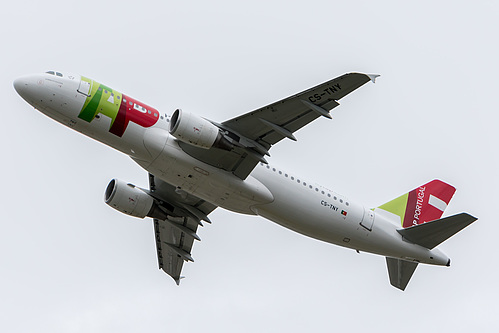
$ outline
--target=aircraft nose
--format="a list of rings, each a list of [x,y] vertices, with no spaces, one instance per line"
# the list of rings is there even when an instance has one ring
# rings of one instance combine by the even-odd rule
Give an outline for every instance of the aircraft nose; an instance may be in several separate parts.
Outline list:
[[[32,99],[35,85],[36,85],[36,81],[33,76],[24,76],[16,79],[13,84],[15,89],[20,96],[25,100],[29,102]]]
[[[44,82],[41,80],[40,76],[34,75],[30,75],[26,76],[23,76],[16,79],[13,83],[15,89],[20,96],[26,101],[31,104],[38,99],[40,93],[39,86],[42,86]]]
[[[23,93],[24,95],[28,86],[27,79],[26,81],[25,77],[15,79],[13,84],[15,89],[19,95],[21,95],[23,98]]]

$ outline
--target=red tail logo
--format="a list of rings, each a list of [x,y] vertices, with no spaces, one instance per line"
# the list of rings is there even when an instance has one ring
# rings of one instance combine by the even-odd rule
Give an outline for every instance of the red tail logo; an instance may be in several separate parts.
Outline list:
[[[442,215],[455,192],[455,188],[454,187],[439,180],[434,180],[408,193],[407,204],[403,224],[404,228],[439,219]]]

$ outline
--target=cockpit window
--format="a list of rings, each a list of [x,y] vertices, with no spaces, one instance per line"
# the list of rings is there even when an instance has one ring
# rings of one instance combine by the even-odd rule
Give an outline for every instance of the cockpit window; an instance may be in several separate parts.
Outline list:
[[[63,77],[63,74],[59,72],[51,71],[47,71],[46,73],[53,75],[55,75],[59,77]]]

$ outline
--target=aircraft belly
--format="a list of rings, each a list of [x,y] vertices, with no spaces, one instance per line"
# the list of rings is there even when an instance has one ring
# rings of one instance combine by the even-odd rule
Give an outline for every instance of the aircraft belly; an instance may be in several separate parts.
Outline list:
[[[242,180],[231,173],[209,165],[198,160],[185,153],[178,145],[176,141],[170,138],[157,158],[152,161],[141,161],[134,159],[137,163],[160,179],[176,187],[180,195],[184,191],[208,202],[231,211],[247,214],[256,215],[251,206],[272,202],[273,197],[269,190],[257,180],[250,176],[246,179]]]
[[[281,179],[273,172],[259,168],[253,172],[255,177],[268,187],[275,199],[271,204],[258,205],[253,208],[256,213],[278,224],[307,236],[327,242],[349,247],[354,247],[365,241],[370,232],[360,225],[364,212],[363,207],[351,202],[343,201],[334,201],[334,196],[330,197],[320,191],[316,191],[315,187],[310,188],[294,181]]]

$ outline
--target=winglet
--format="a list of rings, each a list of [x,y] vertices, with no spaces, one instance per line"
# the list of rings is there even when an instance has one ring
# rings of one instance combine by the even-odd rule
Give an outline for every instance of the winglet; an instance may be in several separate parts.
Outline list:
[[[376,78],[380,76],[381,75],[375,74],[366,74],[374,84],[376,79]]]

